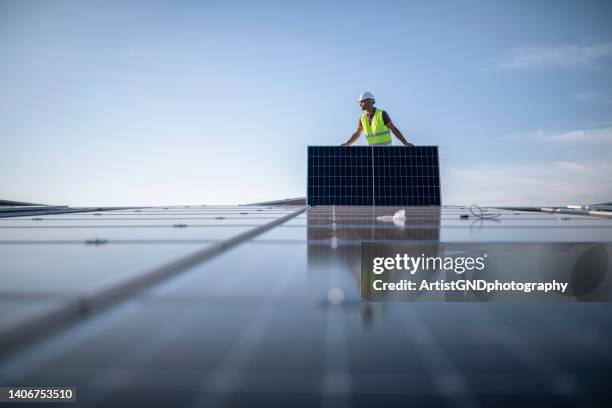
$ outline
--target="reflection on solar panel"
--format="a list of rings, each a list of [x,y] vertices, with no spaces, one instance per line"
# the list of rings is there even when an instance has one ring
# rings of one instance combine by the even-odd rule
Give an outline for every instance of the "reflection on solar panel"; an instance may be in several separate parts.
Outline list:
[[[0,217],[0,330],[0,360],[3,348],[12,347],[31,335],[43,333],[52,323],[63,322],[105,304],[112,303],[136,290],[173,275],[184,269],[191,263],[198,263],[227,248],[277,225],[301,212],[303,206],[172,206],[73,213],[73,209],[65,208],[63,213],[34,216]]]
[[[417,146],[413,147],[395,146],[376,147],[366,146],[349,147],[331,146],[308,146],[308,157],[307,204],[312,205],[378,205],[382,206],[405,205],[432,205],[441,206],[438,155],[438,146]]]

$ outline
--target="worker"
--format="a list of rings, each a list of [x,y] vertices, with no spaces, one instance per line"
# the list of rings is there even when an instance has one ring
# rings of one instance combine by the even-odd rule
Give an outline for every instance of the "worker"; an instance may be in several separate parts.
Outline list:
[[[358,140],[362,132],[365,131],[367,141],[369,145],[376,146],[385,146],[393,144],[390,131],[406,146],[414,146],[406,140],[399,129],[393,124],[387,112],[379,108],[374,107],[375,99],[372,93],[366,91],[361,94],[359,98],[359,105],[364,112],[360,118],[357,130],[342,146],[350,146]]]

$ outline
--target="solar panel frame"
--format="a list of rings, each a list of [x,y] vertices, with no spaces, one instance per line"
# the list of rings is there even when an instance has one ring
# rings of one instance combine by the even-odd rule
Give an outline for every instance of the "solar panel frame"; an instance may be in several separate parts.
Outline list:
[[[441,205],[438,151],[438,146],[356,146],[352,147],[332,146],[308,146],[307,197],[307,205],[370,205],[391,206],[401,205],[416,206]]]

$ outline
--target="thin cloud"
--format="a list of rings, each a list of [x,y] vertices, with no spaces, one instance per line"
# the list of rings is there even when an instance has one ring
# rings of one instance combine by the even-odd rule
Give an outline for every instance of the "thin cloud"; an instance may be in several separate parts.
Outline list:
[[[598,202],[606,202],[612,200],[612,187],[609,181],[609,176],[612,172],[612,163],[599,160],[585,162],[559,161],[552,162],[528,164],[498,163],[488,163],[449,168],[443,175],[444,184],[443,199],[446,204],[463,204],[476,203],[484,205],[498,205],[535,206],[581,204],[590,204]]]
[[[573,95],[574,99],[575,99],[581,102],[588,103],[603,103],[607,104],[612,103],[612,99],[605,93],[601,92],[593,92],[591,93],[581,93]]]
[[[599,60],[612,58],[612,41],[598,43],[582,46],[575,45],[555,46],[523,47],[512,50],[503,58],[499,65],[500,69],[515,70],[535,70],[545,68],[561,67],[584,66],[592,64]]]
[[[612,127],[604,127],[606,128],[585,129],[581,129],[558,132],[539,130],[532,132],[513,135],[510,137],[514,141],[532,140],[543,142],[566,143],[587,143],[612,144]]]
[[[576,142],[587,143],[612,143],[612,128],[606,128],[602,129],[578,130],[555,134],[547,137],[546,140],[553,142],[568,143]]]

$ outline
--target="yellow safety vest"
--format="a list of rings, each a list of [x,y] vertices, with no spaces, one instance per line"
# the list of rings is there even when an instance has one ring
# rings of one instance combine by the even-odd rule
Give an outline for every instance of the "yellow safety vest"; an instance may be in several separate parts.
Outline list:
[[[369,145],[383,146],[392,144],[392,140],[390,132],[383,120],[383,109],[375,108],[374,116],[370,125],[367,111],[362,114],[361,119],[361,123]]]

